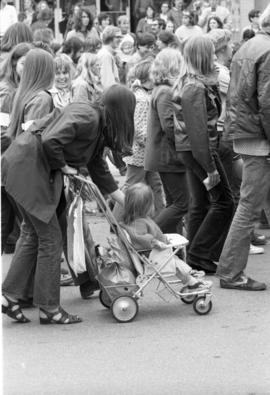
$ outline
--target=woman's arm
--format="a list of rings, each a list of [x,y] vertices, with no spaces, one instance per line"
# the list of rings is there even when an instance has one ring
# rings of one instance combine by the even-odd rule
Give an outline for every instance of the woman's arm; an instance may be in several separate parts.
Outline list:
[[[207,120],[207,110],[205,92],[204,88],[196,86],[192,84],[187,84],[184,88],[182,95],[182,104],[183,116],[193,155],[197,162],[204,168],[207,173],[211,173],[215,171],[216,167],[210,151]]]
[[[134,124],[135,128],[134,141],[136,142],[143,147],[145,147],[147,131],[147,127],[148,111],[149,105],[143,100],[138,100],[136,104],[134,116]]]
[[[174,129],[174,112],[172,98],[172,93],[171,88],[167,87],[164,87],[164,89],[160,90],[156,99],[156,107],[158,114],[162,130],[164,131],[167,136],[168,140],[169,140],[174,143],[175,143]]]

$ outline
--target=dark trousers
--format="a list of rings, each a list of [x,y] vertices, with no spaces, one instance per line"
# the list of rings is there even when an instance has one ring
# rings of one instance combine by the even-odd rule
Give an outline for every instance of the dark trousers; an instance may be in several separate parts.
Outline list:
[[[191,196],[191,202],[189,214],[188,237],[190,243],[188,253],[188,257],[192,260],[201,259],[214,261],[218,261],[229,229],[234,211],[234,205],[232,193],[223,167],[217,152],[213,154],[214,160],[221,179],[220,183],[208,192],[202,182],[207,176],[207,174],[194,159],[191,152],[187,152],[182,159],[188,169],[187,175]]]
[[[160,176],[163,186],[165,194],[166,200],[166,206],[155,219],[155,221],[159,226],[164,233],[182,233],[182,220],[184,216],[188,211],[189,197],[186,176],[185,172],[174,173],[170,173],[160,172]]]
[[[54,215],[48,224],[45,223],[25,212],[24,208],[20,207],[19,208],[23,216],[23,221],[21,227],[21,232],[11,264],[10,268],[2,286],[3,293],[19,299],[27,299],[29,296],[29,290],[33,289],[33,294],[34,304],[44,308],[51,307],[58,307],[60,302],[60,264],[62,249],[62,238],[59,223],[56,215]],[[34,288],[33,285],[33,278],[34,280]]]

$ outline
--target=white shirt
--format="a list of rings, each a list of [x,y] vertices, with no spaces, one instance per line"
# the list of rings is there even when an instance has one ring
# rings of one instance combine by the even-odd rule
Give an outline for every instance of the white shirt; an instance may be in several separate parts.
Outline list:
[[[5,7],[0,9],[0,37],[4,37],[3,36],[6,31],[10,26],[18,21],[17,17],[17,13],[15,7],[7,4]]]
[[[100,69],[101,83],[104,89],[108,88],[112,85],[119,82],[119,78],[118,69],[116,65],[112,49],[111,51],[108,47],[104,45],[99,51],[97,54],[97,57],[100,65]]]

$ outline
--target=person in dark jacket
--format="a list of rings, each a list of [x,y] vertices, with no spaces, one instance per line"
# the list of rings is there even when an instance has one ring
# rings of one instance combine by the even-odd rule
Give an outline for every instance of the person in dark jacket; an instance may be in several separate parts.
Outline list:
[[[217,123],[221,109],[221,103],[217,83],[217,77],[214,73],[214,46],[209,38],[204,36],[191,38],[184,48],[184,56],[187,68],[180,77],[174,93],[176,126],[176,149],[187,168],[187,173],[191,196],[191,204],[189,212],[188,237],[190,243],[188,253],[188,263],[195,269],[199,269],[211,274],[215,273],[216,267],[214,260],[218,262],[231,221],[234,207],[232,194],[222,165],[217,150],[218,146]]]
[[[247,265],[251,233],[257,219],[259,220],[261,209],[265,207],[270,208],[269,192],[270,178],[270,81],[269,77],[270,63],[270,4],[260,18],[262,31],[243,45],[234,56],[231,67],[231,80],[229,88],[229,96],[227,104],[227,117],[225,121],[225,127],[234,140],[234,151],[242,156],[243,162],[243,169],[239,203],[226,240],[221,256],[217,274],[220,279],[220,286],[224,288],[253,291],[266,289],[266,283],[250,279],[244,272]]]
[[[182,233],[182,221],[184,216],[188,210],[188,191],[186,179],[186,172],[182,161],[178,158],[175,149],[174,122],[174,118],[172,96],[172,87],[178,77],[181,66],[182,56],[178,50],[170,48],[166,48],[159,53],[154,61],[151,71],[155,86],[152,93],[148,122],[148,127],[145,154],[145,170],[159,173],[163,186],[165,194],[167,207],[154,219],[164,233]]]
[[[34,304],[40,306],[40,324],[70,324],[82,322],[78,316],[69,314],[60,307],[60,263],[62,248],[62,236],[56,213],[62,191],[62,173],[70,175],[77,174],[81,167],[88,167],[94,183],[98,180],[111,195],[122,204],[125,196],[119,189],[102,158],[102,149],[105,145],[121,151],[127,151],[132,144],[134,130],[133,121],[133,116],[135,105],[135,97],[127,88],[120,86],[113,86],[104,94],[104,107],[102,111],[88,102],[72,103],[67,106],[50,121],[41,134],[35,133],[23,133],[15,139],[3,156],[2,161],[2,180],[7,191],[13,198],[23,214],[24,224],[14,257],[9,271],[2,287],[3,294],[2,311],[15,320],[24,323],[29,322],[22,312],[18,301],[28,290],[29,283],[35,270]],[[35,125],[39,130],[45,127],[41,121]]]

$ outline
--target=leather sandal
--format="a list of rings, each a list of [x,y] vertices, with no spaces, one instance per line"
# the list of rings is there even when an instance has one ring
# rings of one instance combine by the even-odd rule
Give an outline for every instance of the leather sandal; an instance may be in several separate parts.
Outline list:
[[[40,317],[40,324],[46,325],[47,324],[73,324],[82,322],[82,319],[76,315],[72,315],[68,313],[60,306],[56,312],[49,312],[41,308],[40,309],[41,314],[42,314],[46,317]]]
[[[7,306],[2,304],[2,313],[7,315],[11,318],[15,320],[20,323],[27,323],[31,321],[26,317],[24,315],[21,309],[19,302],[15,302],[9,299],[7,296],[3,295],[3,296],[6,300],[8,304]]]

